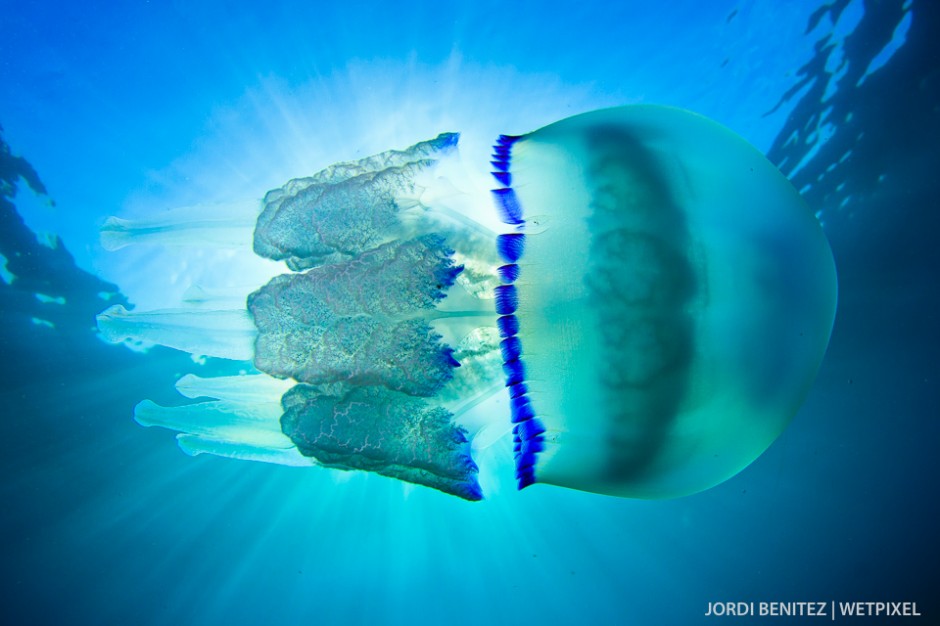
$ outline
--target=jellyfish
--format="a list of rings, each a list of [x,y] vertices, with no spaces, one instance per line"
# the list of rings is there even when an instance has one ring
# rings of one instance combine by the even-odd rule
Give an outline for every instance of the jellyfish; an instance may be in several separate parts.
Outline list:
[[[490,189],[468,188],[456,132],[353,162],[337,163],[310,177],[294,179],[266,194],[246,227],[243,215],[216,223],[200,215],[140,223],[112,218],[103,226],[103,240],[109,244],[230,245],[240,237],[243,250],[283,264],[281,272],[243,294],[212,295],[211,286],[201,286],[177,308],[141,312],[112,307],[98,316],[99,331],[109,341],[153,342],[197,354],[246,361],[251,372],[238,376],[182,378],[176,388],[194,403],[165,408],[145,399],[134,411],[138,423],[174,429],[184,451],[283,464],[369,471],[473,500],[482,499],[475,452],[511,436],[517,488],[543,484],[621,497],[656,499],[683,496],[710,488],[737,474],[767,449],[792,419],[807,395],[828,344],[837,302],[836,266],[821,226],[786,178],[753,147],[725,127],[684,109],[638,104],[576,115],[523,135],[499,135],[493,146]]]

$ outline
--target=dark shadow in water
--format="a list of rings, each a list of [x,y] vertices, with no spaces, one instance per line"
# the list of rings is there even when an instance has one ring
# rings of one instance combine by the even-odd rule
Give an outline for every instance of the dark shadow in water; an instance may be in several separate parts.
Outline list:
[[[5,623],[81,623],[91,615],[77,617],[75,611],[89,591],[80,585],[63,586],[69,581],[82,580],[85,564],[64,559],[54,563],[37,562],[37,554],[48,553],[48,546],[37,545],[39,538],[51,535],[45,528],[77,515],[103,496],[127,457],[140,449],[150,434],[132,422],[133,406],[143,398],[153,398],[165,404],[179,404],[182,400],[172,385],[181,374],[219,367],[214,361],[200,367],[186,354],[158,347],[145,354],[102,342],[97,338],[95,315],[111,304],[128,303],[117,287],[80,269],[58,236],[51,247],[42,243],[24,222],[14,205],[18,191],[46,196],[46,190],[33,167],[23,158],[14,155],[0,134],[0,252],[6,260],[7,279],[0,282],[0,473],[2,558],[0,586],[3,590],[0,620]],[[17,189],[23,182],[29,189]]]
[[[859,500],[839,494],[850,503],[842,513],[847,519],[865,517],[873,541],[859,545],[844,561],[846,575],[833,590],[836,596],[917,600],[922,613],[938,615],[940,604],[935,592],[935,566],[940,557],[935,521],[939,515],[937,482],[940,403],[937,349],[940,345],[940,257],[938,207],[940,195],[940,3],[930,0],[913,0],[912,19],[905,43],[885,65],[859,83],[870,63],[888,43],[904,14],[902,0],[864,2],[865,15],[844,43],[846,69],[833,96],[822,101],[829,78],[826,61],[835,48],[829,34],[817,43],[815,57],[800,70],[798,84],[781,102],[809,85],[767,154],[791,179],[813,210],[819,211],[836,257],[840,283],[839,310],[832,340],[817,386],[838,399],[836,413],[827,416],[845,436],[826,452],[844,458],[844,472],[837,477],[819,476],[819,489],[828,481],[858,490]],[[831,136],[823,137],[817,153],[795,172],[812,147],[812,137],[823,116],[833,125]],[[849,2],[837,0],[812,16],[808,31],[828,12],[836,19]]]
[[[19,184],[24,181],[33,193],[46,197],[46,190],[34,169],[24,158],[14,155],[0,134],[0,252],[6,259],[6,269],[13,277],[0,283],[0,393],[18,409],[7,404],[5,408],[10,411],[2,421],[3,433],[12,428],[38,430],[33,420],[71,408],[65,401],[78,399],[70,390],[79,390],[90,381],[104,381],[140,366],[145,361],[164,360],[169,369],[164,381],[127,381],[108,390],[107,401],[135,403],[146,388],[149,392],[172,380],[173,368],[193,369],[194,363],[180,353],[156,349],[150,354],[135,353],[121,346],[107,345],[97,338],[95,315],[112,304],[129,304],[117,287],[79,268],[59,237],[49,244],[40,241],[24,222],[15,205]],[[62,427],[67,422],[60,417],[55,421]]]

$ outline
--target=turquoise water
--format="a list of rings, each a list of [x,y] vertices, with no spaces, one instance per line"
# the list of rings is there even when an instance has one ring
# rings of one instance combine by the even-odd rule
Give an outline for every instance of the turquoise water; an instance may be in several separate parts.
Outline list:
[[[759,1],[653,4],[437,3],[335,5],[238,3],[5,6],[0,71],[0,125],[12,156],[4,151],[0,299],[2,362],[2,609],[4,624],[512,623],[689,624],[723,619],[704,616],[710,601],[913,601],[927,624],[938,611],[935,588],[938,417],[935,208],[938,153],[937,8],[930,1],[886,2],[784,3]],[[511,479],[493,478],[483,502],[473,503],[371,474],[282,467],[180,453],[170,432],[135,425],[132,408],[143,398],[178,403],[172,384],[183,373],[238,372],[238,367],[156,347],[145,354],[106,344],[94,335],[95,314],[122,298],[149,309],[218,262],[149,250],[109,253],[100,248],[97,229],[108,215],[137,216],[168,208],[252,199],[294,177],[452,130],[462,132],[467,154],[486,149],[498,133],[522,133],[581,111],[634,102],[676,105],[706,114],[746,137],[786,173],[824,223],[840,272],[840,307],[827,357],[809,398],[784,435],[750,467],[726,483],[698,495],[667,501],[626,500],[543,486],[515,492]]]

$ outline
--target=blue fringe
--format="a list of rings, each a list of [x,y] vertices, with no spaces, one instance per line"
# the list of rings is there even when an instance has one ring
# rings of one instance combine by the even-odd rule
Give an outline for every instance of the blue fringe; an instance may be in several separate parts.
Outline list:
[[[506,376],[506,382],[507,386],[524,382],[525,376],[524,366],[522,361],[517,360],[504,363],[503,365],[503,369]]]
[[[528,386],[524,383],[517,383],[519,384],[508,385],[511,400],[517,398],[521,396],[525,396],[528,392]]]
[[[524,394],[518,394],[514,396],[511,395],[510,402],[510,406],[512,411],[517,412],[521,411],[524,406],[528,405],[530,401],[528,397]],[[519,386],[525,386],[524,384]]]
[[[497,320],[497,325],[501,338],[500,347],[506,381],[510,397],[511,419],[513,427],[514,454],[518,489],[522,489],[536,482],[535,469],[538,454],[545,449],[543,434],[546,428],[534,411],[525,381],[525,369],[521,341],[518,336],[520,323],[515,313],[519,305],[519,293],[515,284],[520,274],[520,268],[517,262],[525,252],[525,235],[521,233],[508,233],[497,236],[497,249],[500,256],[507,263],[497,268],[502,285],[495,288]],[[521,137],[501,134],[493,148],[492,175],[502,187],[492,190],[494,203],[503,222],[518,227],[524,224],[523,208],[511,184],[510,166],[513,146]]]
[[[460,134],[458,133],[450,132],[448,133],[442,133],[432,141],[437,149],[442,150],[456,146],[459,140]]]
[[[536,480],[534,474],[533,468],[529,468],[524,472],[517,472],[517,481],[518,489],[521,490],[533,484],[535,484]]]
[[[498,171],[496,172],[491,172],[492,176],[501,184],[505,187],[511,186],[512,175],[508,172],[502,172]]]
[[[497,236],[497,248],[500,255],[507,263],[516,263],[522,256],[524,252],[525,242],[525,235],[518,233],[502,234]]]
[[[544,439],[540,434],[527,441],[520,441],[520,455],[528,453],[534,455],[545,450]]]
[[[517,336],[512,336],[501,341],[500,345],[503,361],[505,362],[519,359],[522,353],[522,347],[521,342]]]
[[[491,191],[494,197],[502,221],[507,224],[518,225],[523,224],[521,207],[513,189],[508,188],[495,189]]]
[[[514,313],[518,306],[518,295],[515,285],[500,285],[495,288],[496,303],[496,312],[500,315],[508,315]]]
[[[517,424],[533,420],[535,416],[534,412],[525,395],[520,398],[516,398],[515,400],[523,399],[527,401],[523,404],[515,405],[511,405],[511,419],[512,423]]]
[[[509,264],[498,267],[498,271],[500,278],[503,283],[512,283],[516,281],[520,274],[520,267],[516,264]]]
[[[518,425],[519,430],[518,433],[520,438],[524,443],[531,440],[545,432],[545,428],[540,419],[534,418],[519,422]]]
[[[497,319],[497,328],[498,326],[500,336],[504,338],[517,335],[519,330],[519,322],[515,315],[505,315]]]

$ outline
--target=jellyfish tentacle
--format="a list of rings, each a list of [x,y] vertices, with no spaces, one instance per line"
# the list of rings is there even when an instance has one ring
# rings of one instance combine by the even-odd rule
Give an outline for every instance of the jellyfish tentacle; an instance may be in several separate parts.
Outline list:
[[[258,212],[258,205],[256,200],[218,205],[200,205],[173,209],[145,219],[132,220],[110,216],[100,228],[100,241],[105,250],[114,251],[130,245],[153,244],[168,246],[192,246],[242,249],[250,247]]]
[[[452,378],[435,396],[436,400],[458,418],[497,391],[500,377],[501,366],[498,335],[491,329],[486,327],[479,327],[474,329],[454,345],[453,357],[460,362],[461,366],[455,370]]]
[[[178,431],[177,442],[182,450],[192,456],[207,453],[215,456],[293,466],[306,466],[317,465],[315,459],[303,456],[281,429],[280,420],[282,412],[281,397],[293,384],[264,375],[245,375],[204,378],[188,374],[177,380],[176,389],[185,397],[211,400],[181,406],[165,407],[148,400],[139,403],[135,409],[135,421],[144,426],[156,426]]]
[[[191,456],[206,454],[227,458],[298,467],[309,467],[319,465],[314,458],[302,455],[295,446],[284,448],[271,448],[243,443],[212,439],[193,434],[179,433],[177,437],[177,442],[181,450]]]
[[[149,400],[144,400],[135,407],[135,420],[142,426],[155,426],[184,432],[209,439],[227,441],[274,449],[289,448],[292,444],[280,429],[279,422],[281,411],[279,406],[256,405],[252,406],[234,404],[222,401],[214,401],[170,407],[161,406]]]
[[[496,260],[492,255],[493,231],[472,216],[478,209],[480,202],[473,194],[457,189],[446,176],[435,174],[442,163],[453,160],[458,137],[456,133],[445,133],[433,140],[422,142],[406,150],[395,151],[330,168],[311,177],[291,180],[281,188],[267,192],[254,234],[254,249],[257,254],[275,260],[284,260],[291,270],[296,271],[351,258],[393,240],[412,238],[434,232],[446,238],[449,245],[461,254],[479,260]]]
[[[188,352],[192,354],[247,361],[251,360],[254,352],[253,347],[258,332],[246,310],[167,309],[142,312],[129,311],[121,305],[116,305],[97,315],[97,325],[100,333],[108,341],[114,343],[133,341],[158,344]]]
[[[324,394],[310,385],[300,384],[285,394],[283,401],[285,411],[281,420],[283,429],[304,455],[314,457],[324,466],[342,469],[363,469],[409,482],[426,485],[469,500],[481,500],[482,492],[476,478],[478,469],[471,456],[469,440],[464,429],[454,425],[449,412],[422,399],[378,387],[356,387],[341,396]]]
[[[182,295],[182,302],[186,308],[206,310],[232,310],[244,307],[247,294],[256,289],[258,285],[238,285],[230,287],[209,287],[199,284],[193,284],[186,288]]]
[[[188,375],[176,383],[182,396],[203,401],[179,407],[162,407],[146,400],[136,408],[138,423],[177,430],[179,446],[189,454],[209,454],[293,465],[325,464],[342,469],[364,469],[427,485],[470,499],[481,498],[467,427],[493,438],[494,414],[486,408],[496,391],[498,340],[485,330],[495,317],[485,295],[494,282],[494,233],[466,215],[474,201],[463,196],[445,179],[431,176],[439,158],[452,151],[458,136],[449,133],[404,151],[392,151],[352,163],[338,164],[306,179],[296,179],[266,195],[253,243],[260,254],[283,260],[297,273],[278,276],[247,297],[247,311],[216,311],[212,307],[232,300],[232,290],[190,289],[183,299],[192,308],[129,313],[121,309],[105,311],[98,320],[103,334],[112,340],[142,339],[195,353],[251,359],[262,375],[204,379]],[[346,418],[342,437],[312,445],[305,438],[326,410],[339,412]],[[369,433],[384,427],[395,440],[381,441]],[[226,331],[248,330],[236,342]]]
[[[291,180],[286,186],[316,184],[333,185],[361,175],[379,172],[389,168],[407,165],[423,159],[432,160],[448,153],[456,148],[460,135],[452,132],[440,134],[433,139],[420,142],[404,150],[390,150],[355,161],[347,161],[334,164],[309,177]],[[283,188],[272,193],[283,192]]]
[[[298,271],[337,260],[352,257],[409,233],[402,224],[401,211],[418,205],[423,188],[417,179],[455,148],[459,135],[445,132],[433,140],[422,142],[404,151],[392,151],[357,161],[334,166],[311,177],[291,180],[284,187],[266,193],[254,233],[254,249],[257,254],[275,260],[284,260],[292,270]]]
[[[209,398],[250,405],[266,402],[278,403],[280,398],[294,383],[290,381],[279,380],[263,374],[210,377],[200,377],[193,374],[187,374],[180,378],[175,386],[181,395],[190,399]]]
[[[430,486],[471,500],[481,497],[466,424],[478,433],[495,420],[484,409],[496,391],[498,340],[484,330],[495,318],[484,294],[494,282],[494,232],[467,216],[467,203],[445,179],[431,176],[438,159],[433,142],[423,142],[423,151],[396,151],[396,162],[372,158],[340,176],[317,176],[302,186],[294,182],[267,197],[256,235],[256,250],[276,238],[289,268],[306,272],[278,277],[249,297],[248,306],[259,329],[255,365],[264,372],[302,381],[283,396],[282,430],[289,435],[303,455],[314,457],[322,464],[343,469],[363,469]]]
[[[426,235],[413,240],[384,244],[349,261],[318,267],[301,274],[279,276],[248,298],[248,307],[259,331],[255,352],[255,364],[258,369],[277,377],[291,377],[302,382],[317,384],[345,381],[354,384],[380,385],[414,395],[433,395],[452,375],[452,369],[459,365],[452,355],[452,349],[440,342],[440,336],[433,332],[427,319],[428,311],[443,298],[462,268],[453,264],[450,252],[435,235]],[[383,298],[375,296],[382,292],[393,293],[394,297]]]

